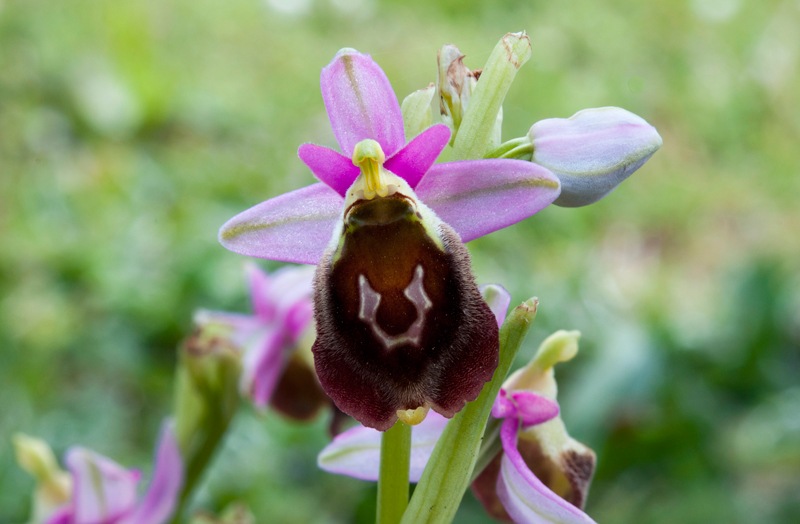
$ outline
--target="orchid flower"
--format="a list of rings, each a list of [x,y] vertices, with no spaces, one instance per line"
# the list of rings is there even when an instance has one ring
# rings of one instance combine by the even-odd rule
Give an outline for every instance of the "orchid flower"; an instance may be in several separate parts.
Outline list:
[[[47,515],[39,515],[45,524],[161,524],[166,522],[176,508],[183,481],[183,462],[171,425],[167,424],[162,430],[157,450],[153,475],[147,492],[139,499],[137,495],[137,488],[141,475],[139,471],[126,469],[110,459],[85,448],[73,447],[67,451],[65,462],[69,470],[69,481],[65,485],[60,506]],[[34,447],[51,453],[46,445],[35,439],[22,437],[16,440],[19,455],[26,456]],[[37,479],[42,481],[42,471],[32,470]]]
[[[240,379],[240,393],[250,398],[255,406],[263,409],[269,404],[280,412],[297,420],[308,420],[318,412],[319,408],[327,403],[327,399],[320,389],[311,364],[310,345],[303,340],[310,334],[312,321],[311,285],[314,269],[308,266],[284,267],[271,274],[266,273],[253,264],[246,266],[253,315],[202,310],[196,313],[195,322],[201,329],[215,333],[229,340],[242,355],[242,373]]]
[[[321,73],[322,96],[341,152],[307,143],[297,153],[321,182],[264,202],[231,219],[220,229],[220,242],[229,249],[246,255],[304,263],[319,263],[315,279],[315,316],[318,336],[313,348],[317,373],[326,393],[342,411],[371,427],[386,430],[400,418],[409,423],[419,422],[431,407],[448,418],[476,397],[496,367],[498,350],[497,327],[472,278],[468,252],[462,243],[525,219],[550,204],[559,194],[559,180],[546,169],[531,162],[493,159],[433,164],[451,136],[448,127],[440,124],[429,127],[406,144],[401,108],[383,71],[369,56],[344,48]]]

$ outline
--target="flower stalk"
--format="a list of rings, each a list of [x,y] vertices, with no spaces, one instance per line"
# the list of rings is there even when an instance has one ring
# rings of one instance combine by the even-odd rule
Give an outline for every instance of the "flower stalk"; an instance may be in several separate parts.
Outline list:
[[[409,476],[411,441],[411,426],[399,419],[393,427],[382,434],[380,469],[378,485],[377,514],[376,523],[381,524],[395,524],[399,523],[407,507],[409,499]]]

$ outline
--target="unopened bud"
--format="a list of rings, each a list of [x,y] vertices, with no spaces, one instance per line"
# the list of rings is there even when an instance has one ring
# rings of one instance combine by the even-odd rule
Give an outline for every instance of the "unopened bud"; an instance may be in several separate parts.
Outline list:
[[[433,121],[432,114],[432,102],[436,92],[435,86],[431,83],[428,87],[415,91],[407,96],[403,101],[401,105],[401,109],[403,116],[405,136],[409,139],[413,138],[432,125]]]
[[[662,146],[662,139],[654,127],[633,113],[617,107],[604,107],[583,110],[567,119],[555,118],[539,121],[530,128],[528,136],[533,145],[532,161],[551,170],[561,181],[561,193],[554,203],[564,207],[576,207],[590,204],[604,197],[647,161]]]

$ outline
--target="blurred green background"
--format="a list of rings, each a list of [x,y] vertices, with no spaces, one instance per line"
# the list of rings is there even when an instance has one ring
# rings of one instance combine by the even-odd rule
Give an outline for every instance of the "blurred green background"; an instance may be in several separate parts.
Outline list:
[[[780,523],[800,521],[800,205],[800,110],[800,4],[793,0],[574,1],[378,0],[0,0],[0,523],[26,520],[33,481],[15,465],[9,437],[18,430],[48,439],[58,453],[77,443],[148,471],[159,422],[169,413],[176,344],[187,334],[195,307],[249,311],[240,258],[217,245],[216,230],[225,220],[255,203],[313,180],[294,152],[305,141],[334,145],[318,88],[318,72],[342,46],[370,53],[385,70],[400,97],[435,80],[437,48],[446,43],[459,45],[470,68],[479,68],[504,32],[527,30],[534,44],[533,58],[521,70],[505,104],[504,139],[521,136],[537,119],[568,116],[585,107],[623,106],[655,124],[665,146],[638,173],[600,203],[581,209],[550,208],[518,225],[470,244],[478,281],[505,283],[517,302],[536,294],[542,305],[520,362],[555,328],[581,329],[582,353],[558,371],[563,415],[573,435],[596,450],[600,461],[586,510],[600,523]],[[196,502],[214,512],[234,500],[246,500],[261,522],[302,523],[370,522],[371,485],[317,471],[314,456],[326,441],[326,420],[300,427],[244,406]],[[457,522],[487,522],[481,508],[468,496]]]

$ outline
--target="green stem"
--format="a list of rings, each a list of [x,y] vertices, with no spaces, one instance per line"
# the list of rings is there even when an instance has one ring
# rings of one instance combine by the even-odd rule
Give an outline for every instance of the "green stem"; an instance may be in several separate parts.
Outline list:
[[[522,160],[531,161],[534,149],[532,143],[525,143],[513,148],[502,155],[502,158],[513,159],[518,159]]]
[[[206,469],[211,460],[214,456],[223,437],[229,426],[230,418],[223,423],[213,424],[209,424],[208,429],[199,439],[199,445],[192,454],[191,460],[186,465],[185,480],[174,515],[172,522],[176,524],[182,521],[182,515]],[[223,420],[223,417],[216,417],[215,420]]]
[[[240,373],[239,360],[227,353],[198,353],[196,348],[187,347],[182,348],[179,367],[176,374],[175,411],[176,434],[183,461],[184,481],[171,522],[177,524],[183,521],[182,514],[188,505],[194,492],[220,445],[239,406],[238,378]]]
[[[405,524],[424,522],[428,524],[443,524],[452,522],[465,491],[469,486],[493,403],[535,315],[538,302],[534,297],[514,309],[500,330],[500,354],[498,366],[491,381],[486,384],[476,400],[467,404],[448,424],[440,438],[417,486],[402,520]]]
[[[530,148],[531,154],[533,150],[532,144],[528,137],[519,137],[505,142],[493,150],[485,154],[483,158],[517,158],[509,155],[527,147],[526,146]]]
[[[477,477],[492,461],[495,458],[502,448],[499,436],[501,424],[501,421],[493,418],[488,421],[483,440],[470,481],[471,484]]]
[[[393,427],[383,433],[381,441],[381,454],[378,486],[377,519],[377,524],[396,524],[400,522],[408,504],[409,496],[409,477],[411,438],[411,427],[399,420]]]

